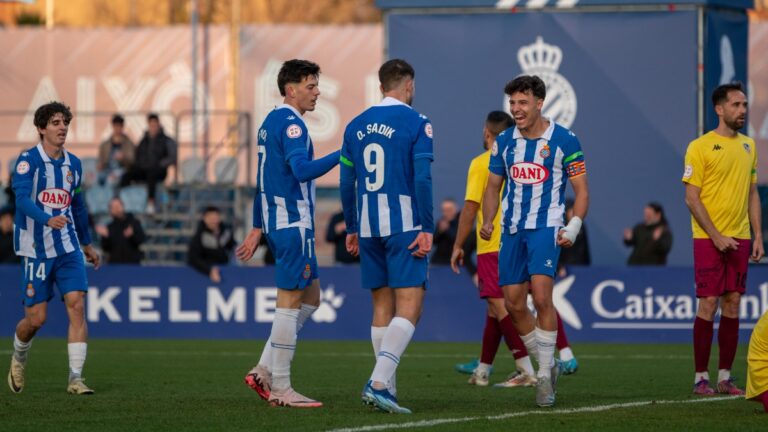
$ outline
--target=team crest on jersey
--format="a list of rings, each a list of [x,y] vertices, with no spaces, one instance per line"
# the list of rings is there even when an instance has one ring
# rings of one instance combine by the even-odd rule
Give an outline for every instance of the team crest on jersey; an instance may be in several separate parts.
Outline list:
[[[550,147],[546,144],[544,144],[544,145],[540,151],[540,153],[539,153],[541,158],[545,159],[549,157],[551,153],[550,151]]]
[[[558,72],[563,56],[561,47],[545,43],[542,37],[538,36],[533,44],[521,47],[517,54],[519,63],[524,75],[537,75],[543,80],[547,88],[547,97],[542,108],[542,114],[568,129],[573,123],[577,114],[577,99],[573,88],[569,81]]]
[[[55,209],[64,209],[70,206],[71,200],[70,192],[57,188],[49,188],[40,192],[37,197],[40,202],[47,207]]]
[[[35,291],[34,287],[32,283],[28,283],[26,290],[26,296],[29,298],[33,298],[35,295]]]
[[[433,136],[433,131],[431,123],[427,123],[425,126],[425,134],[430,138],[434,137]]]
[[[748,143],[743,143],[743,146],[745,150],[749,155],[750,152],[750,147]]]
[[[309,264],[306,264],[305,268],[302,274],[302,276],[305,280],[310,278],[311,276],[311,268]]]
[[[303,133],[301,127],[296,124],[292,124],[287,127],[286,133],[289,138],[294,139],[301,137]]]
[[[17,164],[16,171],[18,174],[23,175],[29,172],[30,168],[30,166],[29,162],[25,161],[21,161]]]
[[[70,171],[68,171],[65,177],[66,181],[70,184],[72,184],[74,181],[74,176],[72,172]]]
[[[510,169],[510,178],[512,178],[515,183],[525,185],[531,185],[540,184],[547,180],[549,176],[549,172],[546,167],[539,164],[528,162],[521,162],[513,165]]]

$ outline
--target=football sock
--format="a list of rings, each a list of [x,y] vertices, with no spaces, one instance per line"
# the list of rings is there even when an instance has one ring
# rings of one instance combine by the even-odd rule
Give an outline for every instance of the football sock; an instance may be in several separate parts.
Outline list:
[[[559,350],[559,356],[561,361],[568,361],[574,358],[573,352],[572,351],[570,347],[566,347]],[[558,330],[558,338],[560,333]]]
[[[517,370],[523,372],[528,375],[533,376],[536,374],[533,368],[530,356],[526,355],[525,357],[517,358],[515,360]]]
[[[381,344],[387,329],[387,327],[377,327],[371,326],[371,338],[374,351],[374,358],[377,358],[379,352],[381,348]],[[390,391],[395,396],[397,392],[396,385],[396,374],[397,373],[393,374],[388,383],[388,387]]]
[[[768,413],[768,391],[761,393],[760,399],[762,402],[765,412]]]
[[[23,364],[26,362],[28,350],[31,348],[32,340],[25,342],[21,341],[15,333],[14,335],[14,350],[13,357],[19,362]]]
[[[719,369],[718,374],[718,383],[722,381],[726,381],[730,379],[731,378],[731,374],[729,369]]]
[[[720,320],[720,324],[718,332],[719,358],[719,369],[725,369],[730,370],[732,367],[736,353],[738,344],[739,319],[721,316]]]
[[[271,361],[272,383],[272,389],[279,391],[285,390],[291,387],[290,376],[290,368],[296,346],[297,334],[296,336],[297,322],[300,313],[300,309],[276,308],[275,315],[270,336],[272,357]]]
[[[389,379],[393,376],[399,363],[401,356],[408,345],[415,330],[414,325],[406,319],[401,317],[395,317],[391,321],[383,338],[380,350],[377,357],[376,365],[370,378],[375,384],[379,383],[386,384]]]
[[[507,315],[506,317],[499,321],[499,325],[504,336],[505,341],[509,350],[513,353],[514,358],[516,359],[529,356],[526,347],[513,324],[511,316]]]
[[[87,343],[81,342],[77,343],[68,343],[69,369],[69,376],[70,380],[74,378],[79,378],[82,376],[82,372],[86,358],[87,350]]]
[[[481,354],[480,361],[483,363],[492,364],[497,353],[502,334],[502,330],[499,321],[493,317],[487,315],[483,335],[481,349]]]
[[[696,384],[702,380],[702,379],[705,380],[709,381],[709,375],[707,371],[703,371],[705,372],[697,372],[695,373],[694,384]]]
[[[538,348],[536,338],[536,334],[535,330],[526,335],[520,335],[521,339],[523,342],[527,350],[529,355],[534,357],[538,362]]]
[[[557,331],[547,331],[537,327],[535,330],[535,334],[538,348],[539,366],[538,377],[551,377],[551,369],[554,363],[554,354],[557,337]]]
[[[707,372],[713,336],[713,323],[697,316],[694,321],[693,338],[695,365],[695,372]]]
[[[558,350],[562,352],[562,350],[569,347],[569,344],[562,320],[559,313],[556,310],[557,324],[557,341],[556,346]]]
[[[492,368],[491,364],[481,362],[478,364],[477,371],[481,372],[485,372],[485,374],[489,374],[490,372],[491,366]]]
[[[315,306],[307,304],[302,304],[297,321],[297,333],[300,332],[304,324],[308,319],[318,308]],[[258,364],[265,367],[266,369],[271,371],[271,360],[272,356],[271,339],[268,339],[264,347]]]

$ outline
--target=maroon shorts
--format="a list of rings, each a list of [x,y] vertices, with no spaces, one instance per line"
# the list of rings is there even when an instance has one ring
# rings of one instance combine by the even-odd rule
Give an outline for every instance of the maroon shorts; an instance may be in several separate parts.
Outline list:
[[[749,258],[751,254],[751,240],[736,239],[738,246],[737,250],[723,253],[718,250],[710,239],[694,239],[694,263],[696,290],[696,297],[718,297],[733,291],[743,294],[746,288],[746,278]]]
[[[504,294],[499,284],[498,261],[498,252],[492,252],[477,255],[477,260],[479,293],[481,298],[504,298]]]

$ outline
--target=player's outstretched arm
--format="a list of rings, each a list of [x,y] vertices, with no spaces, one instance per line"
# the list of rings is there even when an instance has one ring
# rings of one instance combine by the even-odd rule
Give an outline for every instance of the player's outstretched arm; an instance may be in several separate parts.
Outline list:
[[[586,217],[589,203],[589,197],[586,174],[582,174],[575,177],[570,177],[570,182],[574,192],[574,215],[568,223],[558,234],[557,244],[563,247],[571,247],[575,241],[581,229],[583,219]]]
[[[300,182],[306,182],[320,177],[325,174],[338,164],[340,159],[340,151],[336,151],[318,159],[310,161],[306,152],[299,151],[292,153],[289,157],[289,162],[292,171],[296,179]]]
[[[452,269],[456,274],[460,274],[459,266],[463,266],[464,252],[463,247],[470,233],[480,206],[477,202],[470,200],[465,200],[464,205],[460,214],[455,242],[454,242],[450,265]]]
[[[480,233],[481,237],[485,240],[490,240],[494,229],[493,222],[498,211],[500,198],[499,198],[502,185],[503,185],[504,177],[493,172],[490,171],[483,199],[482,211],[484,223]]]

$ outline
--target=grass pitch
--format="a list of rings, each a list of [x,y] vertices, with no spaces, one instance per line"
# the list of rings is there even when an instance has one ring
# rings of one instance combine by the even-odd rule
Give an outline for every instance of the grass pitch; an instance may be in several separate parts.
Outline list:
[[[467,376],[454,372],[453,365],[477,356],[478,344],[446,343],[413,343],[406,352],[398,373],[399,402],[415,411],[411,416],[377,413],[362,405],[359,394],[374,365],[369,342],[300,341],[294,362],[292,381],[296,390],[326,403],[323,409],[272,408],[242,382],[245,374],[258,359],[263,341],[91,340],[85,371],[86,383],[97,392],[92,396],[66,395],[67,363],[65,340],[38,338],[34,343],[27,366],[27,384],[22,394],[12,394],[6,383],[0,391],[0,431],[74,430],[79,431],[316,431],[346,429],[351,431],[378,430],[495,430],[634,431],[768,431],[768,419],[760,405],[740,399],[719,400],[694,398],[691,393],[693,359],[689,345],[646,345],[578,344],[573,347],[581,366],[577,374],[560,378],[556,408],[539,410],[534,404],[534,388],[512,389],[483,388],[466,385]],[[500,352],[491,381],[497,382],[513,371],[514,363],[509,354]],[[0,339],[0,372],[5,380],[10,359],[11,339]],[[745,384],[745,346],[741,346],[734,371],[740,386]],[[711,365],[716,366],[716,345]]]

